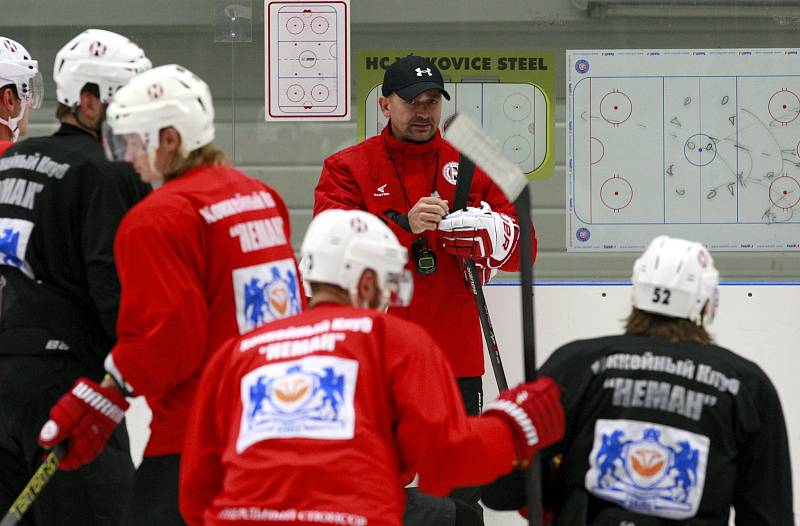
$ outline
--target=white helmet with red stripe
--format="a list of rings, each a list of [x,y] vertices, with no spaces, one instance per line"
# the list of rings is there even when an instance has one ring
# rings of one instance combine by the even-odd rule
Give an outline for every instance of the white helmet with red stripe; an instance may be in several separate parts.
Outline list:
[[[632,280],[633,284],[633,304],[637,309],[675,318],[684,318],[699,323],[712,321],[718,302],[718,292],[719,274],[708,251],[702,244],[663,235],[655,238],[634,264]]]
[[[404,268],[409,254],[388,226],[376,216],[360,210],[325,210],[314,218],[307,231],[301,247],[302,258],[300,268],[304,281],[335,285],[348,291],[355,305],[358,283],[364,271],[371,268],[376,274],[379,287],[384,295],[382,305],[407,306],[410,302],[413,290],[413,281],[409,272]]]
[[[99,89],[99,99],[106,104],[111,100],[116,91],[136,75],[150,69],[152,65],[142,49],[126,37],[113,32],[97,29],[87,29],[72,39],[57,53],[54,65],[54,77],[58,102],[69,107],[76,107],[80,101],[80,93],[87,84],[96,84]]]
[[[126,151],[130,146],[130,140],[125,137],[132,134],[138,135],[148,153],[153,155],[159,143],[159,130],[170,127],[176,128],[181,137],[182,156],[213,142],[215,136],[213,99],[209,87],[204,81],[182,66],[171,64],[157,67],[137,76],[118,92],[107,109],[103,135],[107,156],[115,160],[126,160]]]
[[[14,132],[14,136],[18,138],[19,130],[19,124],[22,120],[27,108],[40,108],[44,93],[42,77],[38,69],[38,61],[32,59],[25,47],[10,38],[0,37],[0,88],[10,85],[13,85],[20,100],[20,110],[18,115],[4,119],[0,119],[0,124],[5,125]]]

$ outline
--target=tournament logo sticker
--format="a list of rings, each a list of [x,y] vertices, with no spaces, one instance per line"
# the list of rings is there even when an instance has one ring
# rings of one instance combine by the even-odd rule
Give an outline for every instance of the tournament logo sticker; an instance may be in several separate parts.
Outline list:
[[[241,380],[242,414],[236,448],[240,453],[254,443],[269,439],[288,438],[309,438],[323,440],[344,440],[353,438],[355,422],[354,398],[358,371],[358,361],[336,356],[322,356],[312,355],[296,360],[262,366],[245,375]]]
[[[289,259],[277,261],[249,267],[233,270],[234,297],[236,306],[237,319],[240,335],[265,323],[297,314],[300,310],[299,282],[293,260]]]
[[[575,69],[578,73],[583,74],[587,73],[589,69],[589,62],[583,59],[581,59],[575,62]]]
[[[578,241],[582,242],[586,242],[590,239],[591,235],[589,229],[584,227],[580,227],[576,232],[576,237]]]
[[[697,513],[703,494],[709,447],[708,437],[669,426],[630,420],[609,420],[601,419],[596,422],[594,444],[589,460],[590,468],[585,477],[586,490],[598,497],[613,502],[629,510],[669,519],[680,520],[692,517]]]
[[[455,186],[457,182],[458,175],[458,171],[459,163],[451,161],[447,163],[443,166],[442,173],[443,176],[447,182]]]

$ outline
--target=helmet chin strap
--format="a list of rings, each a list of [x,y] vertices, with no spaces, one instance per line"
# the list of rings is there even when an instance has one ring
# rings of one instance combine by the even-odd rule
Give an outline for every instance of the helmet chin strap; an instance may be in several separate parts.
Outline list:
[[[15,143],[18,140],[20,132],[19,124],[23,118],[26,108],[26,103],[25,99],[20,99],[20,111],[16,117],[10,117],[7,119],[0,118],[0,124],[2,124],[9,128],[12,132],[14,139],[13,139]]]

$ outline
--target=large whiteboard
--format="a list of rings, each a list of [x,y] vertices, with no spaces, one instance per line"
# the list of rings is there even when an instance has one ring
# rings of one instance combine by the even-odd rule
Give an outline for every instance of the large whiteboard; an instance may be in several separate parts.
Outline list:
[[[568,109],[567,248],[572,251],[640,251],[654,235],[663,233],[698,240],[715,250],[800,250],[800,57],[795,49],[759,49],[755,50],[667,50],[567,51]]]

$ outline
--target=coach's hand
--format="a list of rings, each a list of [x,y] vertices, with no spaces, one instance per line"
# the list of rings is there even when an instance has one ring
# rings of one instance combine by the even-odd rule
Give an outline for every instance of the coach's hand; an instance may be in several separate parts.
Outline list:
[[[514,388],[503,391],[496,400],[486,405],[483,411],[483,415],[496,415],[506,420],[510,425],[515,436],[516,464],[525,467],[535,452],[556,442],[562,438],[565,430],[565,417],[560,398],[560,389],[551,377],[543,376],[532,382],[521,384]]]
[[[417,234],[429,230],[436,230],[443,217],[448,214],[448,202],[437,197],[422,197],[411,209],[408,213],[408,218],[412,233]]]
[[[67,452],[60,462],[59,467],[65,470],[72,470],[92,461],[104,448],[107,441],[114,428],[121,422],[129,405],[120,391],[112,387],[103,387],[86,378],[79,378],[70,391],[63,395],[50,411],[50,418],[41,429],[38,441],[44,447],[49,449],[67,439],[68,443]]]

